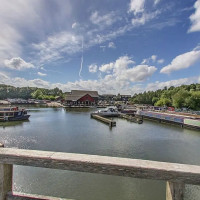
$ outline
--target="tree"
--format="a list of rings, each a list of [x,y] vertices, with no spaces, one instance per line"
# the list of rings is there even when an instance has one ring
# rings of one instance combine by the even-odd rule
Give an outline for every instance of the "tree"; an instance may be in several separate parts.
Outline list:
[[[188,98],[190,95],[190,94],[187,90],[183,89],[179,90],[175,95],[174,94],[172,98],[173,102],[173,106],[177,108],[187,107],[185,106],[187,106],[185,101],[187,97]]]
[[[166,98],[162,98],[154,104],[157,106],[171,106],[172,104],[171,100]]]
[[[39,99],[37,98],[41,99],[43,95],[43,93],[41,89],[40,89],[38,89],[31,94],[31,96],[36,99]],[[39,97],[40,97],[40,98],[39,98]]]

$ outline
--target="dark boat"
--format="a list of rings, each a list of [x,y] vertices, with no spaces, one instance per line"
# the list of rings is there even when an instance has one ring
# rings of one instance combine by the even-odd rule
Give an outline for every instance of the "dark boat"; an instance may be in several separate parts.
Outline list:
[[[0,108],[0,121],[15,121],[28,120],[30,116],[31,115],[28,115],[26,110],[22,108],[22,109],[17,108],[19,107],[3,107],[5,108]]]

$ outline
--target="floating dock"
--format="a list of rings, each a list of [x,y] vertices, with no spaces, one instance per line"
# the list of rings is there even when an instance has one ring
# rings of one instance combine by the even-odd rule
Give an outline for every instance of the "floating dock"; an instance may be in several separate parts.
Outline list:
[[[116,121],[114,121],[111,119],[106,118],[98,115],[92,114],[91,113],[91,118],[93,118],[102,122],[109,125],[109,127],[113,127],[116,126]]]

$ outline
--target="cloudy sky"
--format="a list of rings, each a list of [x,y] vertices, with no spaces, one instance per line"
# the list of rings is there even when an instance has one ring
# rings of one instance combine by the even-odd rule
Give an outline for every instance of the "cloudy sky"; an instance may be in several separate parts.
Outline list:
[[[76,0],[72,1],[64,0],[0,0],[0,83],[8,84],[16,86],[32,86],[49,88],[58,87],[65,91],[69,91],[72,89],[81,89],[98,90],[100,94],[107,93],[115,93],[132,94],[147,90],[153,90],[167,86],[195,83],[200,82],[200,0],[112,0]]]

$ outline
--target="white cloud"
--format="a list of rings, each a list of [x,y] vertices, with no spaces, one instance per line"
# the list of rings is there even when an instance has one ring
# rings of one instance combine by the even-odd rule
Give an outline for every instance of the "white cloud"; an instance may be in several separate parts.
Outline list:
[[[162,68],[160,72],[163,73],[172,73],[170,72],[175,71],[191,67],[194,64],[198,61],[200,60],[200,50],[198,51],[193,50],[193,51],[188,52],[180,55],[176,57],[172,60],[170,64]]]
[[[78,23],[74,22],[72,25],[72,29],[74,29],[78,27]]]
[[[157,55],[152,55],[151,57],[143,59],[144,60],[140,63],[143,64],[149,64],[151,62],[156,63],[154,62],[161,63],[165,61],[163,59],[157,60],[158,55],[157,57]]]
[[[160,64],[164,63],[164,59],[161,59],[157,60],[157,63]]]
[[[107,14],[103,15],[99,15],[98,11],[96,11],[92,13],[90,17],[90,20],[92,23],[102,27],[110,26],[111,25],[119,19],[114,12],[111,12]]]
[[[119,92],[123,93],[132,94],[136,92],[142,90],[136,86],[132,86],[132,83],[135,83],[144,81],[151,76],[156,70],[155,66],[141,65],[130,67],[130,65],[135,64],[133,60],[127,56],[122,56],[124,57],[120,57],[114,62],[112,62],[108,64],[103,65],[100,67],[103,72],[107,72],[109,71],[110,73],[105,75],[104,77],[100,76],[98,80],[81,80],[73,82],[68,82],[65,84],[56,83],[54,84],[50,84],[49,87],[58,87],[64,90],[65,91],[69,91],[73,89],[98,90],[100,94],[105,93],[112,93],[116,94]]]
[[[109,42],[108,47],[109,48],[116,48],[115,44],[113,43],[115,42]]]
[[[157,55],[152,55],[151,58],[153,62],[155,62],[157,58]]]
[[[136,15],[139,13],[141,13],[145,10],[144,9],[145,0],[131,0],[129,6],[129,12],[133,12],[135,16]]]
[[[16,87],[34,87],[47,88],[51,88],[51,84],[48,82],[41,79],[39,79],[27,80],[23,78],[17,77],[11,78],[13,77],[8,77],[8,76],[0,72],[0,84],[12,85]]]
[[[140,63],[143,64],[148,64],[149,62],[149,58],[145,58],[147,59],[142,59],[144,60]]]
[[[36,73],[40,76],[46,76],[47,74],[40,72]]]
[[[114,63],[108,63],[110,64],[105,64],[100,67],[99,68],[100,71],[103,72],[110,72],[110,70],[112,70],[114,66]]]
[[[130,80],[132,82],[138,82],[145,81],[148,77],[152,76],[155,71],[157,70],[156,67],[152,66],[144,65],[138,65],[134,67],[126,70],[126,71],[121,73],[123,74],[119,77],[122,79],[126,80]]]
[[[200,31],[200,0],[197,0],[194,5],[195,11],[195,13],[194,13],[190,16],[191,26],[188,31],[189,32],[193,32]]]
[[[9,77],[5,74],[2,72],[0,72],[0,80],[9,79]]]
[[[108,74],[105,78],[115,79],[119,82],[123,84],[125,84],[128,82],[139,82],[144,81],[149,77],[156,71],[156,67],[152,66],[144,65],[139,65],[131,67],[129,67],[130,65],[136,63],[127,56],[124,56],[119,58],[114,62],[110,62],[112,63],[102,65],[99,69],[102,72],[106,72],[111,74],[109,76]]]
[[[47,40],[42,42],[38,44],[35,44],[33,45],[35,49],[39,51],[39,55],[41,63],[42,62],[48,62],[56,60],[63,58],[65,54],[73,54],[81,51],[82,49],[82,38],[80,35],[76,35],[69,32],[61,32],[47,38]]]
[[[15,57],[17,58],[13,58],[9,60],[5,60],[4,62],[5,66],[11,69],[18,70],[22,70],[26,69],[35,68],[33,64],[26,62],[21,58],[19,57]]]
[[[135,27],[140,26],[145,24],[156,17],[159,12],[154,12],[152,13],[144,13],[140,16],[138,16],[132,19],[132,25]]]
[[[129,57],[127,56],[123,56],[121,57],[120,57],[116,60],[113,71],[115,75],[121,75],[121,74],[124,70],[125,72],[127,68],[128,70],[128,66],[131,64],[133,64],[136,62],[134,61]]]
[[[157,82],[147,84],[146,88],[145,86],[144,88],[142,84],[133,84],[135,85],[130,84],[130,80],[125,81],[121,80],[118,80],[115,76],[111,75],[106,75],[105,77],[98,80],[81,80],[73,82],[68,82],[64,84],[60,83],[51,83],[47,81],[40,79],[27,80],[23,78],[17,77],[12,78],[1,72],[0,73],[0,84],[3,84],[12,85],[16,87],[24,87],[28,86],[31,87],[48,88],[52,88],[50,89],[57,87],[63,90],[64,91],[69,91],[73,89],[92,90],[97,90],[100,94],[107,93],[111,93],[116,94],[120,92],[121,93],[132,94],[145,91],[155,91],[155,90],[164,88],[166,85],[169,89],[170,86],[179,86],[184,84],[186,85],[194,83],[200,83],[200,77],[195,77],[185,78],[163,82],[155,81]],[[152,69],[148,68],[148,66],[137,66],[134,74],[143,71],[144,71],[146,75],[146,71],[149,71],[151,73]],[[134,80],[135,82],[134,76],[133,77],[130,75]]]
[[[24,40],[22,28],[26,26],[30,23],[32,23],[33,28],[35,26],[34,21],[38,19],[36,15],[35,10],[38,4],[38,0],[29,2],[20,0],[12,1],[6,1],[0,0],[0,5],[1,3],[0,10],[1,15],[0,20],[0,65],[3,65],[4,60],[12,57],[19,56],[21,55],[22,51],[22,47],[20,43],[20,42]]]
[[[93,12],[90,17],[90,21],[92,24],[85,20],[88,16],[81,20],[83,24],[74,21],[74,16],[73,9],[76,9],[75,4],[70,1],[52,1],[30,0],[29,1],[23,0],[11,0],[9,1],[1,0],[1,4],[0,11],[1,15],[0,20],[0,65],[2,65],[5,59],[9,59],[13,57],[24,57],[23,52],[26,52],[26,55],[32,58],[34,64],[42,64],[59,60],[70,59],[70,56],[81,51],[81,37],[84,41],[84,49],[110,41],[126,32],[132,30],[136,24],[136,26],[146,23],[150,19],[154,18],[155,14],[145,12],[145,0],[131,0],[129,10],[134,16],[133,25],[126,21],[125,23],[125,18],[129,19],[124,13],[112,11],[108,13],[101,13],[97,11]],[[114,47],[112,44],[107,47]],[[60,12],[52,12],[56,10]],[[47,7],[49,9],[43,9]]]
[[[98,68],[99,67],[95,64],[91,64],[89,67],[89,72],[94,73],[96,73]]]
[[[188,85],[194,83],[200,83],[200,77],[191,77],[189,78],[185,78],[174,80],[167,81],[165,82],[161,82],[157,81],[154,83],[150,83],[146,86],[145,90],[148,91],[154,91],[159,89],[163,89],[165,87],[169,88],[169,87],[173,86],[175,87],[183,85]]]
[[[73,33],[68,31],[60,32],[54,34],[48,37],[43,41],[39,43],[33,44],[33,48],[36,50],[37,54],[37,60],[38,58],[40,64],[44,64],[46,62],[52,62],[57,60],[66,58],[66,55],[70,56],[74,54],[82,51],[82,38],[84,42],[84,50],[86,50],[91,47],[97,45],[104,43],[113,39],[123,34],[131,29],[130,25],[125,25],[125,26],[117,28],[116,30],[112,30],[105,33],[105,32],[100,29],[102,28],[88,29],[84,27],[83,26],[81,32],[79,32]],[[102,45],[103,49],[105,48]]]
[[[156,5],[162,0],[154,0],[154,5]]]
[[[52,1],[30,0],[29,1],[23,0],[12,0],[8,1],[0,0],[0,14],[1,12],[0,23],[0,65],[3,65],[5,59],[9,59],[13,57],[22,57],[24,51],[25,53],[27,47],[30,51],[30,47],[33,41],[40,41],[41,39],[46,37],[46,33],[48,32],[56,31],[55,24],[60,29],[64,26],[66,26],[66,19],[70,20],[71,6],[68,1],[63,2],[61,1]],[[59,9],[59,12],[51,12],[56,10],[55,9]],[[48,9],[43,9],[47,7],[48,3]],[[26,52],[28,54],[29,52]]]
[[[101,51],[105,51],[106,47],[105,45],[100,45],[100,48],[103,50]]]
[[[127,12],[132,13],[133,13],[134,17],[133,16],[132,23],[133,27],[137,27],[145,24],[156,17],[159,13],[160,15],[160,11],[157,10],[153,12],[147,12],[145,8],[145,0],[131,0],[129,6],[129,11]]]

